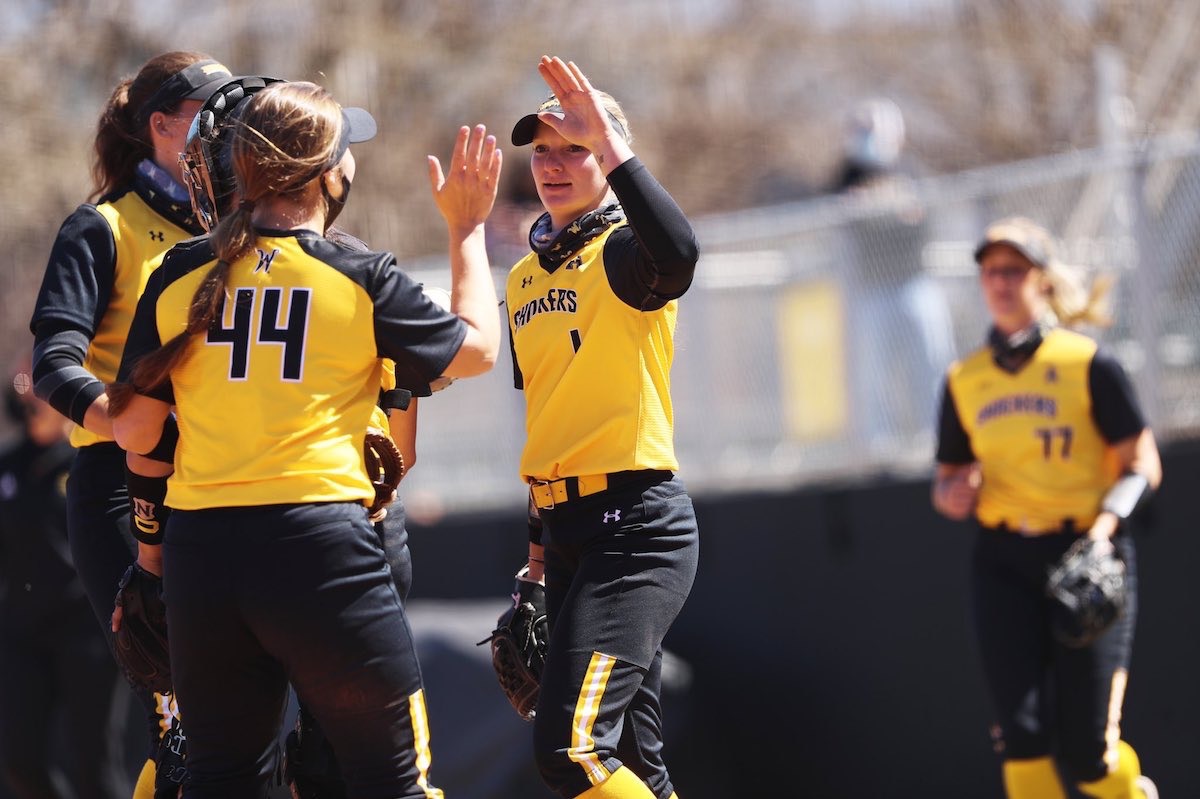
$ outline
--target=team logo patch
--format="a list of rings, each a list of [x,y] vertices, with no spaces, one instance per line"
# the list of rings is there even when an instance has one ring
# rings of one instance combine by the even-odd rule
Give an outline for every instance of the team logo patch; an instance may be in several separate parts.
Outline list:
[[[255,273],[261,271],[268,274],[273,261],[280,251],[277,248],[272,250],[270,254],[261,249],[255,249],[259,257],[258,262],[253,271]]]

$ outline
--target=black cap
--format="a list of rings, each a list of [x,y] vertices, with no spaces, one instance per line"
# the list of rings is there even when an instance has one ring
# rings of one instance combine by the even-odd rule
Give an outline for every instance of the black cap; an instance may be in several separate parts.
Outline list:
[[[362,108],[356,107],[342,108],[343,124],[337,149],[329,165],[336,165],[344,155],[350,144],[368,141],[376,135],[377,127],[375,120],[369,112]]]
[[[138,112],[136,121],[139,126],[143,125],[154,112],[173,107],[183,101],[191,99],[206,100],[220,87],[234,77],[228,68],[216,61],[210,59],[196,62],[170,76],[142,106]]]
[[[549,113],[561,120],[565,118],[565,114],[562,110],[558,98],[552,95],[540,105],[537,111],[527,115],[518,120],[511,133],[511,141],[514,146],[522,146],[531,144],[536,133],[540,113]],[[628,140],[628,134],[623,124],[612,113],[608,112],[609,120],[613,127],[624,139]]]

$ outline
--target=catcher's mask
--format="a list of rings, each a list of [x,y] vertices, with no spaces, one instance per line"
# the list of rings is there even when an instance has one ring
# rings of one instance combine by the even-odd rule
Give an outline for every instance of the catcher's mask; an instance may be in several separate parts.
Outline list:
[[[198,111],[189,130],[184,150],[180,156],[184,184],[188,191],[196,218],[205,231],[211,232],[223,214],[228,212],[237,187],[231,161],[231,151],[227,124],[242,101],[268,85],[282,81],[276,78],[261,76],[240,76],[226,82],[213,93]]]

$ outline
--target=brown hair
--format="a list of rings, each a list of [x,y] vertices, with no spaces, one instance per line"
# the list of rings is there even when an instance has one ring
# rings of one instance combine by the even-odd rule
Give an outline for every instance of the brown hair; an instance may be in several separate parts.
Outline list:
[[[137,122],[138,114],[142,107],[169,78],[194,63],[211,59],[207,54],[189,51],[172,51],[155,56],[144,64],[135,77],[123,79],[114,89],[99,120],[94,141],[94,158],[92,166],[93,190],[88,200],[94,200],[131,181],[138,163],[154,156],[153,146],[147,133],[148,121]]]
[[[197,289],[191,301],[185,330],[138,361],[131,375],[131,386],[110,386],[110,415],[119,415],[135,389],[145,391],[162,384],[185,356],[190,337],[208,331],[225,298],[230,265],[253,248],[255,237],[251,219],[254,203],[272,196],[295,197],[300,201],[312,182],[334,166],[343,120],[340,106],[324,88],[308,82],[280,82],[259,91],[245,103],[245,109],[233,123],[232,163],[242,203],[221,218],[210,239],[217,260]]]

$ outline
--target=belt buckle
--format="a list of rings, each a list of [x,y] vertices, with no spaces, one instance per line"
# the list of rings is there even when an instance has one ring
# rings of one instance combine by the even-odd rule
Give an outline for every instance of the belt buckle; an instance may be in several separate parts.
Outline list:
[[[538,480],[534,479],[529,481],[530,491],[535,505],[539,510],[550,509],[555,509],[555,504],[551,483],[554,481],[546,480]],[[543,489],[549,504],[544,505],[540,502],[537,490],[539,488]]]

